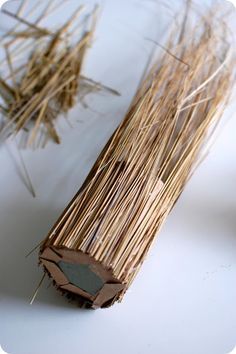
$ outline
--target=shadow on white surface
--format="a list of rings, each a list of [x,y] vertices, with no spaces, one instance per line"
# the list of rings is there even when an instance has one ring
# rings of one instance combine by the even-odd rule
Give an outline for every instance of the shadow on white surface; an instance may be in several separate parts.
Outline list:
[[[0,296],[12,297],[24,302],[27,305],[41,276],[42,272],[37,269],[37,250],[29,258],[24,257],[29,249],[29,244],[32,244],[32,239],[39,239],[46,234],[51,226],[51,221],[55,215],[60,214],[45,207],[30,210],[16,201],[12,207],[5,208],[5,215],[4,220],[1,224],[1,235],[4,235],[5,240],[4,245],[1,249],[1,264],[3,265],[0,269]],[[65,299],[61,299],[61,296],[53,289],[44,290],[48,285],[46,281],[35,301],[46,303],[52,306],[63,306],[70,307]],[[4,241],[2,236],[1,243]]]

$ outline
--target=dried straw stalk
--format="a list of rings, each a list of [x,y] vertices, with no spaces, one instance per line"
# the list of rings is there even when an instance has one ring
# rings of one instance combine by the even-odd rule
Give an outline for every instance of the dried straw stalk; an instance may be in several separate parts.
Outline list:
[[[41,247],[40,258],[44,268],[55,281],[56,286],[65,293],[72,294],[86,307],[107,307],[117,300],[121,300],[141,266],[157,234],[181,193],[200,158],[200,152],[207,138],[212,134],[227,104],[234,80],[230,52],[230,46],[227,42],[228,34],[224,23],[213,19],[212,13],[208,13],[194,29],[187,23],[183,24],[188,37],[181,35],[176,40],[176,27],[167,43],[168,49],[159,61],[154,65],[146,79],[142,84],[128,113],[103,150],[83,185],[54,226]],[[205,19],[211,19],[211,24]]]
[[[26,145],[31,147],[37,140],[41,141],[42,131],[45,138],[42,145],[50,138],[56,143],[60,143],[60,138],[54,123],[59,114],[66,113],[77,103],[78,95],[81,101],[87,93],[99,91],[104,88],[117,95],[117,92],[101,85],[83,76],[81,72],[86,52],[91,43],[96,21],[97,7],[87,20],[91,22],[88,26],[88,30],[77,36],[79,40],[74,43],[74,32],[81,28],[80,16],[84,6],[80,6],[65,24],[55,31],[50,30],[39,26],[39,22],[53,10],[50,2],[35,24],[20,16],[19,11],[15,14],[5,10],[1,11],[6,15],[12,17],[21,24],[27,26],[24,30],[16,31],[16,26],[3,38],[9,40],[4,43],[9,74],[6,79],[0,78],[0,94],[5,104],[1,107],[5,118],[2,134],[6,136],[12,133],[16,134],[24,129],[28,135]],[[30,38],[32,49],[29,57],[24,65],[19,67],[14,67],[13,60],[13,54],[19,54],[26,46],[26,42]],[[10,49],[13,44],[15,45],[11,51]]]

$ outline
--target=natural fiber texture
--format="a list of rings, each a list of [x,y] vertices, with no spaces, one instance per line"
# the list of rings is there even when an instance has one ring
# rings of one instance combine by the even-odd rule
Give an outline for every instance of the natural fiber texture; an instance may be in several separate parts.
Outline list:
[[[93,307],[106,306],[121,298],[134,278],[163,223],[176,202],[193,171],[202,156],[200,152],[207,138],[212,134],[227,104],[234,80],[232,59],[226,26],[211,12],[200,19],[196,27],[192,28],[185,19],[179,35],[176,35],[176,27],[166,45],[165,54],[155,63],[148,76],[141,86],[130,110],[102,152],[82,187],[52,229],[41,248],[40,256],[45,268],[54,278],[58,287],[63,290],[78,294]],[[47,262],[54,260],[54,267],[60,260],[76,263],[76,252],[84,254],[97,261],[105,270],[110,271],[117,282],[124,285],[124,289],[120,290],[107,301],[103,303],[80,292],[74,287],[61,287],[53,268]],[[54,258],[48,254],[54,252]],[[67,257],[70,251],[73,256]]]
[[[4,135],[15,134],[22,130],[26,130],[28,134],[26,144],[31,146],[37,142],[43,147],[49,138],[56,143],[60,143],[60,138],[54,123],[59,114],[66,113],[77,103],[78,99],[82,100],[87,93],[94,92],[107,88],[82,75],[81,71],[87,49],[90,46],[95,26],[96,10],[87,18],[87,25],[88,29],[84,31],[79,20],[84,6],[80,6],[73,14],[65,24],[55,31],[40,27],[38,22],[32,23],[24,18],[3,9],[4,13],[27,27],[23,30],[10,30],[4,38],[7,65],[10,73],[6,79],[0,78],[0,94],[4,103],[1,108],[5,118],[3,128]],[[34,40],[29,58],[23,66],[14,66],[12,60],[15,51],[21,52],[29,39]],[[48,6],[53,7],[49,4],[41,16],[45,17],[49,11]],[[75,42],[74,37],[79,38]]]

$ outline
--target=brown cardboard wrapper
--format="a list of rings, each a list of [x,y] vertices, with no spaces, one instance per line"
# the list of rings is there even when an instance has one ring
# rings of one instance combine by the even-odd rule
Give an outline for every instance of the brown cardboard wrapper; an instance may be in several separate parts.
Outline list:
[[[111,306],[118,297],[121,291],[125,289],[125,284],[123,284],[114,278],[110,269],[106,269],[97,261],[88,255],[79,251],[75,251],[64,248],[46,247],[42,252],[40,256],[40,260],[44,266],[49,276],[53,278],[58,289],[64,292],[68,292],[72,294],[71,298],[76,298],[81,307],[88,307],[95,308]],[[73,275],[76,272],[81,279],[76,279],[77,281],[73,283]],[[81,268],[87,270],[82,273],[78,271]],[[77,282],[82,279],[83,283],[79,283]],[[64,269],[61,265],[68,267]]]

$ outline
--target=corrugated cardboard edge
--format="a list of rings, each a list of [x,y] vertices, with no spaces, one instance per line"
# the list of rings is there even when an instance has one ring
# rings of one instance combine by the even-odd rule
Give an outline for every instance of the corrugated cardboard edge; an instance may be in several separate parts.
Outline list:
[[[73,250],[63,247],[47,247],[41,250],[40,255],[40,261],[44,267],[45,270],[48,275],[53,278],[55,286],[66,295],[72,299],[77,300],[78,305],[81,307],[92,308],[109,307],[118,299],[121,292],[125,289],[126,285],[117,280],[112,273],[112,270],[106,268],[99,262],[89,255],[79,251]],[[89,265],[93,272],[99,276],[103,280],[104,284],[95,296],[90,294],[70,283],[57,264],[62,260],[65,262],[77,264],[85,264]]]

